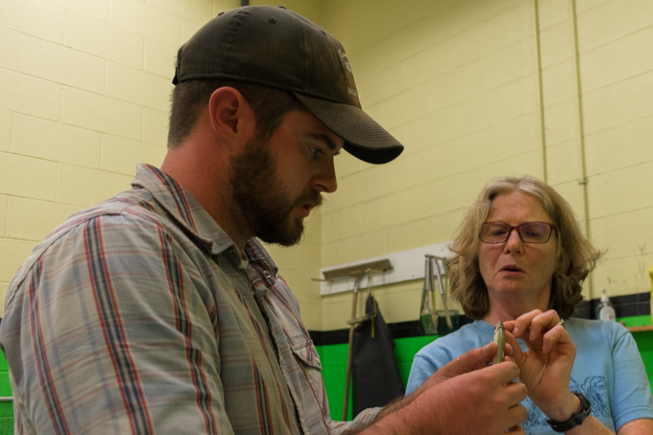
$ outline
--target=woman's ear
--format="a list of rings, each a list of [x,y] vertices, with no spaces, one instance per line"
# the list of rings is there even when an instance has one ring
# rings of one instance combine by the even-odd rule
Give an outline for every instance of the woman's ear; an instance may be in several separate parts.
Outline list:
[[[251,107],[237,89],[225,86],[217,89],[213,92],[210,98],[208,108],[212,129],[225,145],[232,146],[238,146],[239,143],[245,143],[251,138],[255,128],[255,117]]]
[[[564,254],[562,247],[559,244],[558,251],[556,254],[556,261],[554,275],[556,274],[558,270],[559,270],[569,262]]]

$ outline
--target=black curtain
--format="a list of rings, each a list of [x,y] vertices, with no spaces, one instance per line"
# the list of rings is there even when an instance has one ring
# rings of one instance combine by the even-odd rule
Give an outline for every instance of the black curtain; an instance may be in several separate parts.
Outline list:
[[[365,409],[372,407],[382,407],[398,397],[404,395],[405,391],[399,372],[393,350],[395,346],[391,333],[382,316],[375,298],[370,294],[367,299],[365,312],[368,318],[356,326],[354,331],[352,352],[353,398],[352,404],[354,417]],[[375,332],[372,338],[372,328]]]

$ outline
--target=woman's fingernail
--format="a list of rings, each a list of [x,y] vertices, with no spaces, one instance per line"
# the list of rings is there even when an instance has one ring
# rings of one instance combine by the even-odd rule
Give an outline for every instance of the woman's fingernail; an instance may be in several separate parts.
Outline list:
[[[513,331],[512,331],[514,336],[517,336],[519,333],[519,328],[516,326],[514,326]]]

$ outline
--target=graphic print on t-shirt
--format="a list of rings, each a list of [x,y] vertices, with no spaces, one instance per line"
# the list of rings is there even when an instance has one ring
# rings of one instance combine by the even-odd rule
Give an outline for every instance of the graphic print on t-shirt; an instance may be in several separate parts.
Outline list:
[[[586,378],[582,385],[572,378],[570,381],[570,390],[580,392],[588,398],[592,408],[591,414],[597,417],[610,417],[606,387],[606,378],[603,376],[591,376]],[[541,427],[545,427],[549,428],[546,415],[535,406],[528,396],[521,404],[526,407],[528,414],[527,420],[522,424],[522,428],[526,431]]]

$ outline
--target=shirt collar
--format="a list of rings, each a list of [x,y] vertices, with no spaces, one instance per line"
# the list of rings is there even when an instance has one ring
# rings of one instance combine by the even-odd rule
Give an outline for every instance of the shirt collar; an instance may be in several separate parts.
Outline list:
[[[215,255],[219,254],[230,248],[230,255],[234,255],[236,264],[241,264],[241,259],[236,245],[194,197],[169,175],[157,168],[148,164],[140,163],[137,167],[136,175],[132,183],[133,188],[143,188],[149,191],[157,202],[161,205],[178,224],[200,241],[208,251]],[[251,238],[245,246],[245,253],[249,262],[254,262],[275,277],[278,270],[277,266],[258,240]],[[243,266],[247,266],[247,262],[242,262]]]

